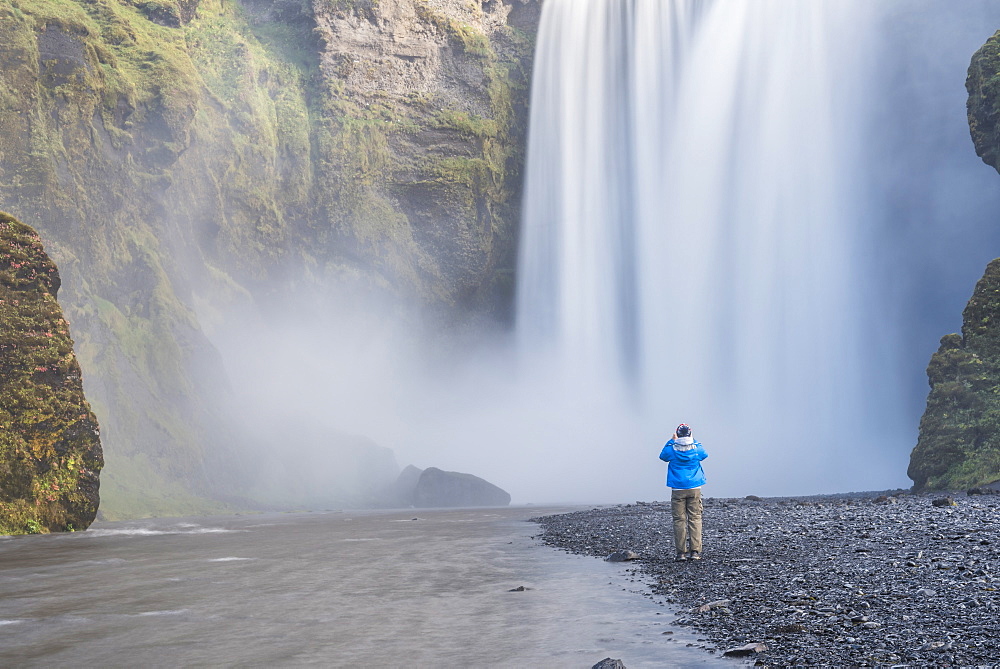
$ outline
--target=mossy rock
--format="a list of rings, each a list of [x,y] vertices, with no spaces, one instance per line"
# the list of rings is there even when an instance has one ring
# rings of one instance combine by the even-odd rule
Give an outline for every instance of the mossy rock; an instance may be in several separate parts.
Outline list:
[[[920,423],[918,442],[912,453],[907,473],[918,489],[956,489],[976,487],[1000,480],[1000,258],[988,265],[963,313],[962,333],[943,336],[938,352],[933,354],[927,369],[930,391],[925,412]],[[972,57],[966,82],[970,131],[977,153],[985,163],[1000,171],[1000,34],[999,30]]]
[[[55,298],[61,282],[56,266],[44,252],[38,233],[7,214],[0,212],[0,533],[17,534],[86,529],[95,518],[99,502],[99,473],[104,465],[98,423],[83,393],[80,367],[75,357],[67,323]]]
[[[967,109],[971,135],[977,152],[984,162],[1000,171],[1000,91],[1000,31],[998,31],[973,55],[968,72],[966,86],[968,94]]]
[[[907,473],[918,489],[966,489],[1000,480],[1000,258],[989,264],[963,314],[963,334],[949,334],[942,338],[939,350],[933,354],[927,369],[930,391],[925,412],[921,420],[918,442],[912,453]]]

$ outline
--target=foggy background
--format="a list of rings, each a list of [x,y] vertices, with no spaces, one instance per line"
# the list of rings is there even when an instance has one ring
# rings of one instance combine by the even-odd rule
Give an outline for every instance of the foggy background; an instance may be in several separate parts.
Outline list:
[[[296,503],[322,503],[325,490],[361,488],[360,481],[389,483],[405,464],[474,473],[511,492],[513,503],[616,502],[666,498],[665,467],[656,457],[677,423],[688,422],[708,450],[706,495],[717,496],[801,494],[910,487],[905,472],[928,390],[924,369],[941,336],[960,329],[962,310],[987,262],[1000,253],[1000,176],[976,157],[966,122],[964,81],[970,57],[1000,25],[1000,5],[986,1],[953,2],[889,2],[861,15],[871,22],[852,31],[857,69],[844,68],[845,85],[858,93],[856,119],[835,119],[854,162],[824,167],[849,174],[856,201],[850,203],[851,252],[836,260],[864,292],[865,302],[832,305],[838,316],[857,324],[861,337],[849,344],[852,360],[833,360],[869,390],[858,407],[839,412],[839,398],[832,398],[833,424],[817,424],[817,439],[783,440],[786,425],[810,422],[791,406],[776,406],[739,422],[708,404],[693,412],[645,398],[625,380],[602,372],[584,382],[542,356],[526,354],[509,328],[445,327],[434,317],[381,296],[330,285],[328,292],[298,292],[204,316],[210,338],[221,353],[232,385],[235,407],[226,408],[239,427],[248,476],[261,498]]]

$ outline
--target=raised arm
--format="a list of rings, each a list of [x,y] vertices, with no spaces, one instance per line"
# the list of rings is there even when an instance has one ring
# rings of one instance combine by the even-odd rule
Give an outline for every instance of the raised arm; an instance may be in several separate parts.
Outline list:
[[[675,454],[675,452],[673,448],[674,440],[672,439],[667,442],[661,451],[661,452],[658,458],[666,462],[670,462],[673,458]]]

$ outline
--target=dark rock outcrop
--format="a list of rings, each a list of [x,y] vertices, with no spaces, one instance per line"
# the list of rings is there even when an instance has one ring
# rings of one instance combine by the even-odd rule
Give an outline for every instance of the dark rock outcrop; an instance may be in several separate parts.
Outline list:
[[[973,55],[968,72],[966,87],[968,94],[967,109],[971,135],[977,152],[984,162],[1000,171],[997,160],[1000,155],[1000,77],[1000,31],[998,31]]]
[[[626,666],[621,659],[615,659],[608,657],[593,665],[592,669],[626,669]]]
[[[979,486],[1000,479],[1000,258],[989,264],[963,314],[963,334],[950,334],[942,338],[939,350],[933,354],[927,369],[930,390],[925,411],[921,419],[918,442],[912,453],[907,473],[918,489],[959,489]]]
[[[55,298],[61,281],[56,267],[46,254],[36,232],[7,214],[0,213],[0,533],[13,534],[85,529],[95,518],[99,502],[99,473],[104,464],[97,420],[84,396],[81,375],[67,323]]]
[[[912,452],[907,473],[918,489],[962,489],[981,486],[1000,479],[1000,258],[988,265],[963,313],[962,333],[944,336],[927,369],[930,390],[925,411],[920,423],[918,442]],[[985,163],[1000,171],[1000,38],[999,31],[972,58],[966,83],[969,96],[967,105],[970,130],[977,153]]]
[[[455,472],[450,472],[431,467],[422,472],[414,490],[413,505],[420,508],[449,507],[505,506],[510,503],[511,497],[506,491],[474,475]]]

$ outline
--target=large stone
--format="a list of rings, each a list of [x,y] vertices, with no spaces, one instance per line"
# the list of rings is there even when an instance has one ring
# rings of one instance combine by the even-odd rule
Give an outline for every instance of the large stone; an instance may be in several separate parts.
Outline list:
[[[626,669],[626,666],[621,659],[615,659],[608,657],[593,665],[592,669]]]
[[[423,470],[414,491],[414,506],[422,508],[443,507],[507,506],[512,498],[506,491],[480,478],[470,474],[444,471],[434,467]]]
[[[84,396],[80,367],[74,353],[69,327],[55,298],[61,281],[56,267],[46,254],[35,231],[8,215],[0,212],[0,534],[13,534],[85,529],[95,518],[99,501],[99,473],[104,464],[97,420]]]

